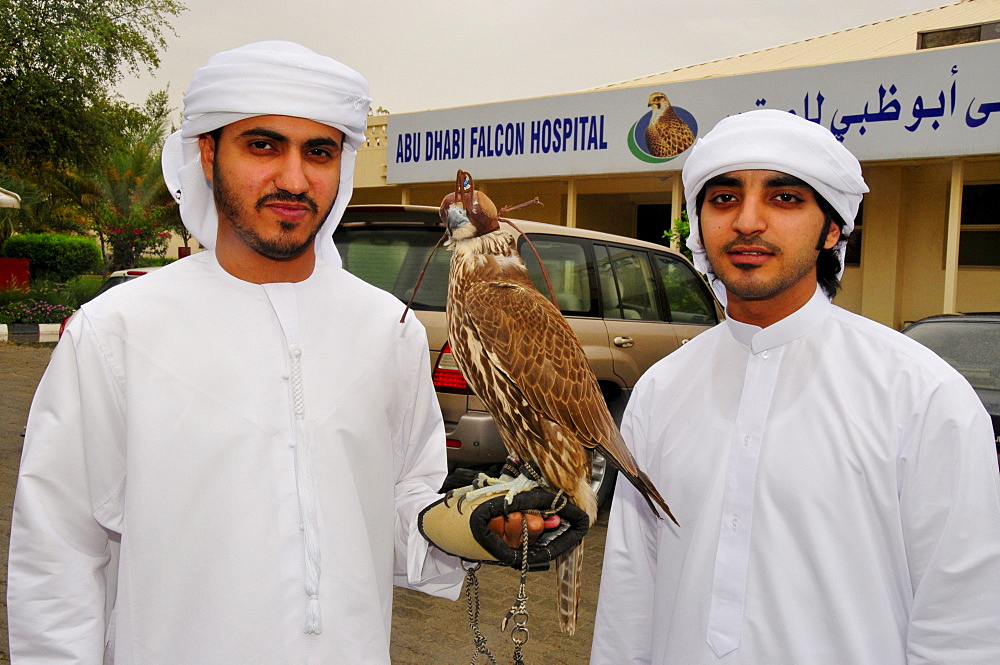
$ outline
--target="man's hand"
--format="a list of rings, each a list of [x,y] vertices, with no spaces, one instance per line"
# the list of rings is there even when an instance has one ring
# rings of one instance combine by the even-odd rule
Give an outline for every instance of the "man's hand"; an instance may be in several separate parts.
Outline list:
[[[506,545],[514,549],[521,547],[523,530],[522,520],[524,513],[516,512],[505,516],[501,515],[493,518],[488,523],[490,530],[500,536]],[[529,545],[533,544],[546,529],[557,528],[561,521],[557,514],[546,521],[540,514],[532,513],[527,513],[528,539]]]
[[[543,489],[536,488],[516,494],[509,504],[503,494],[494,496],[484,495],[467,501],[464,496],[446,495],[423,510],[418,515],[418,529],[428,541],[443,551],[470,561],[494,562],[521,569],[523,556],[522,537],[525,517],[528,530],[528,566],[530,570],[545,570],[550,561],[575,547],[582,539],[589,527],[589,519],[583,511],[565,499]]]

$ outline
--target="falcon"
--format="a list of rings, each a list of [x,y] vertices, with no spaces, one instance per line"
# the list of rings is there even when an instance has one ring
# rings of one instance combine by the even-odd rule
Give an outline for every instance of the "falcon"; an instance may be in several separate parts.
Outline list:
[[[678,115],[664,93],[656,92],[649,96],[648,107],[653,113],[645,132],[645,139],[648,151],[653,156],[663,158],[676,156],[691,147],[695,140],[694,135],[690,128]]]
[[[513,478],[479,479],[488,485],[475,492],[512,494],[540,485],[554,492],[562,491],[576,505],[587,513],[593,525],[597,514],[597,498],[590,485],[592,451],[598,451],[635,486],[658,517],[657,505],[676,522],[666,503],[625,446],[580,343],[557,307],[535,288],[511,234],[502,228],[495,204],[475,188],[470,174],[459,170],[455,192],[445,196],[439,211],[449,236],[445,246],[452,252],[446,308],[451,349],[472,390],[482,399],[493,418],[510,456],[521,465],[538,472]],[[560,626],[563,632],[574,634],[582,581],[583,544],[556,559]]]

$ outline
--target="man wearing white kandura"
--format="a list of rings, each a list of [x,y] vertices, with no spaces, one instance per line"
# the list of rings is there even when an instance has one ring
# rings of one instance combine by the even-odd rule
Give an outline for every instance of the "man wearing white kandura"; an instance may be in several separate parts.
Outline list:
[[[760,109],[726,118],[694,145],[682,171],[695,261],[727,308],[727,320],[660,361],[642,377],[628,405],[622,431],[635,456],[670,502],[681,526],[651,518],[640,496],[627,484],[618,485],[609,524],[591,665],[683,664],[910,665],[995,665],[1000,662],[1000,486],[990,419],[970,385],[941,358],[897,332],[832,305],[843,269],[844,247],[866,187],[858,161],[826,128],[788,113]]]
[[[196,73],[186,95],[183,128],[168,139],[163,154],[164,176],[191,233],[208,249],[110,291],[88,304],[73,318],[55,352],[31,408],[13,516],[8,601],[12,663],[248,665],[254,663],[388,664],[393,583],[455,598],[464,576],[457,559],[431,548],[417,529],[417,513],[436,498],[446,470],[443,422],[430,378],[426,335],[414,316],[400,325],[401,302],[343,271],[332,235],[352,194],[355,151],[363,142],[369,103],[367,82],[349,67],[294,43],[262,42],[216,54]]]

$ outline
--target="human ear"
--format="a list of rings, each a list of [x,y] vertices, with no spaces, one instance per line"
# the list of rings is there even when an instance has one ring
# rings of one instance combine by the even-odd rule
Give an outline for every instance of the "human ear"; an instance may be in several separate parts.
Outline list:
[[[206,133],[199,136],[199,141],[200,159],[205,177],[209,182],[213,182],[213,169],[215,157],[215,151],[216,147],[215,140],[211,135]]]
[[[823,249],[831,249],[841,240],[841,229],[834,221],[828,221],[828,225],[827,232],[823,241]]]

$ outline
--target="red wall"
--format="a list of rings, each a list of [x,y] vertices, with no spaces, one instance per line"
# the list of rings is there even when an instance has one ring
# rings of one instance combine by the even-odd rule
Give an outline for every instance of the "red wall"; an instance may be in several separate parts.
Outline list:
[[[29,285],[30,274],[29,269],[29,259],[11,258],[0,258],[0,289],[7,289],[18,288],[27,289]]]

